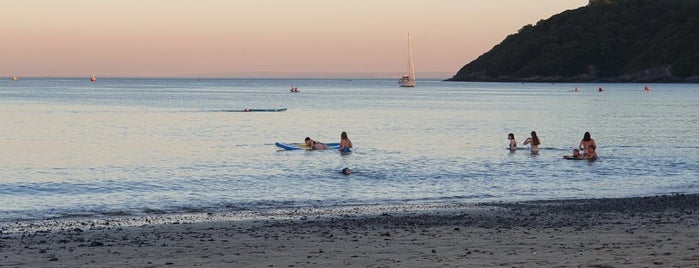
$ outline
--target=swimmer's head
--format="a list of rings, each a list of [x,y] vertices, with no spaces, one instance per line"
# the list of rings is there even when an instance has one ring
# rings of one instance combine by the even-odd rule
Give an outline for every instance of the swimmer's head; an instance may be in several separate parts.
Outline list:
[[[346,167],[347,168],[343,168],[341,172],[341,173],[345,175],[349,175],[351,174],[351,170],[350,169]]]

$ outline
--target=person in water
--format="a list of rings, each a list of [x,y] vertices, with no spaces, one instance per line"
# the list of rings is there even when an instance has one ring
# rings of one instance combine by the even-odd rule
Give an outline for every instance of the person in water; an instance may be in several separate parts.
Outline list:
[[[590,133],[585,131],[583,139],[581,140],[579,145],[578,148],[584,152],[585,155],[588,151],[588,147],[592,147],[591,146],[596,148],[597,146],[594,139],[592,139]]]
[[[318,142],[313,140],[309,137],[306,137],[305,140],[305,144],[314,150],[322,150],[327,149],[327,145],[321,142]]]
[[[517,146],[517,141],[516,143],[515,137],[513,133],[509,133],[508,135],[509,145],[509,149],[512,151],[516,150]]]
[[[589,160],[593,160],[597,159],[596,148],[596,146],[588,146],[585,151],[583,157],[584,158]]]
[[[351,174],[351,170],[348,168],[346,167],[342,169],[341,172],[344,175],[349,175]]]
[[[564,158],[582,158],[582,155],[580,154],[580,150],[576,148],[575,150],[574,148],[572,155],[564,155]]]
[[[352,147],[352,143],[350,139],[348,137],[347,133],[343,131],[341,134],[340,138],[340,145],[339,150],[342,152],[350,152],[350,151]]]
[[[539,148],[540,142],[538,137],[535,131],[532,131],[531,133],[531,137],[528,138],[524,141],[523,145],[530,145],[530,150],[532,154],[538,154],[539,152]]]

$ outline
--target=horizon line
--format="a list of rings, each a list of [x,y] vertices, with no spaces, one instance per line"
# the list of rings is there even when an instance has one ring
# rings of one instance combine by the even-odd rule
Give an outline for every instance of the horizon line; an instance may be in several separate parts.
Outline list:
[[[399,72],[381,72],[377,73],[355,72],[237,72],[233,73],[213,73],[191,74],[169,75],[116,75],[93,73],[85,75],[77,75],[73,74],[67,75],[51,75],[41,74],[22,76],[16,74],[3,76],[10,78],[14,77],[23,78],[79,78],[83,77],[90,78],[93,74],[98,78],[155,78],[162,79],[166,78],[177,79],[394,79],[398,80],[403,74]],[[425,72],[418,73],[417,77],[427,80],[443,80],[452,78],[454,74],[450,72]]]

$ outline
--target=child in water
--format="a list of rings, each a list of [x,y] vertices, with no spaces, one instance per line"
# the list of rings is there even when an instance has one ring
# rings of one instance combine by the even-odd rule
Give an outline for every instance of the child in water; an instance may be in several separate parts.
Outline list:
[[[513,133],[509,133],[508,135],[509,145],[509,149],[513,151],[516,150],[517,144]]]
[[[572,155],[564,155],[564,158],[568,159],[571,158],[582,158],[582,154],[581,156],[580,151],[579,149],[574,149]]]
[[[585,151],[584,158],[589,160],[593,160],[597,159],[596,148],[596,146],[588,146]]]

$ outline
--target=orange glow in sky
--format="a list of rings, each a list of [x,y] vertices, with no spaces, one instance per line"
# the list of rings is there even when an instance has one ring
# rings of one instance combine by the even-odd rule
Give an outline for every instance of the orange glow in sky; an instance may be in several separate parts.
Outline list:
[[[347,76],[392,77],[404,73],[406,68],[407,32],[411,34],[416,77],[449,78],[464,65],[487,51],[520,28],[569,9],[575,9],[586,5],[589,0],[441,0],[437,1],[417,0],[342,1],[326,0],[229,0],[60,0],[3,1],[0,11],[0,75],[8,77],[15,75],[23,77],[85,77],[94,74],[100,77],[332,77],[343,78]]]

